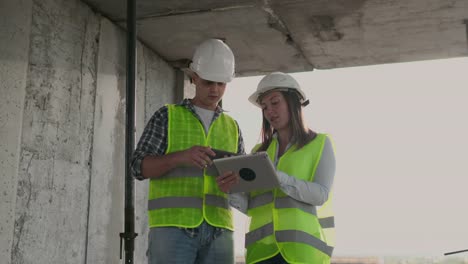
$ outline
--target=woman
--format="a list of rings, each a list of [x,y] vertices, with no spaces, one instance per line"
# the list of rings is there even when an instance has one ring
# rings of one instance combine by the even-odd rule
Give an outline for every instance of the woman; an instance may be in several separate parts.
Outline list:
[[[335,159],[331,142],[327,135],[314,132],[305,126],[301,109],[309,103],[304,93],[294,78],[287,74],[279,72],[274,72],[264,77],[260,82],[255,93],[248,98],[255,105],[261,107],[263,115],[262,142],[253,148],[253,152],[266,151],[275,165],[280,183],[280,188],[266,191],[256,191],[248,194],[248,208],[247,212],[251,219],[249,231],[246,235],[245,245],[247,250],[246,263],[329,263],[333,251],[332,242],[328,239],[334,228],[333,216],[328,211],[324,217],[317,210],[318,205],[323,209],[330,209],[329,198],[335,171]],[[217,179],[218,185],[222,191],[229,192],[230,187],[238,181],[238,173],[227,172]]]

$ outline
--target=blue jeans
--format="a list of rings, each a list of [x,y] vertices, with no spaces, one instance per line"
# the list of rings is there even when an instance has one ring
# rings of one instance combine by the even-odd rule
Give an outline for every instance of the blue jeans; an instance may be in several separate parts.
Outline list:
[[[234,264],[234,259],[233,232],[226,229],[214,227],[204,221],[201,225],[196,228],[160,227],[151,228],[149,232],[148,259],[148,264],[190,264],[194,263],[199,264]]]

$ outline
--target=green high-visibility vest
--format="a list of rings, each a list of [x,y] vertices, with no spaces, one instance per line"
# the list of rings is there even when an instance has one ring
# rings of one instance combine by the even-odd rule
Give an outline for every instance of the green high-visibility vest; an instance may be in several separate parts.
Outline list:
[[[229,208],[226,194],[220,191],[215,181],[216,175],[208,175],[208,170],[195,167],[179,167],[170,171],[161,177],[150,180],[149,187],[148,207],[149,227],[173,226],[191,228],[199,226],[204,219],[211,225],[233,230],[231,212]],[[238,148],[238,128],[236,122],[230,117],[223,113],[212,123],[207,136],[201,122],[186,107],[179,105],[168,105],[168,140],[167,154],[174,152],[185,150],[195,145],[207,146],[236,153]]]
[[[333,247],[327,243],[326,236],[324,230],[334,228],[333,218],[330,214],[325,219],[318,218],[316,206],[298,201],[286,195],[280,188],[267,191],[250,192],[248,213],[251,218],[250,229],[246,236],[246,242],[247,254],[246,259],[247,263],[255,263],[272,257],[280,253],[288,263],[306,263],[321,264],[330,263]],[[318,136],[299,150],[294,146],[288,149],[281,157],[278,162],[277,169],[302,180],[313,181],[316,169],[320,160],[327,135],[318,134]],[[279,143],[275,137],[267,150],[269,157],[273,160]]]

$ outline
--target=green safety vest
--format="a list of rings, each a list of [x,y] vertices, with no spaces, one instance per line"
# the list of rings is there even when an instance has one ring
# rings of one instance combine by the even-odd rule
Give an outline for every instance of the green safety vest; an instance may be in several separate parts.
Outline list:
[[[161,177],[150,180],[149,187],[148,207],[149,227],[173,226],[191,228],[199,226],[204,219],[213,226],[225,228],[233,230],[231,212],[228,205],[227,195],[219,190],[215,180],[217,171],[208,175],[210,170],[187,166],[175,168]],[[203,125],[186,107],[179,105],[168,105],[168,133],[166,154],[184,150],[196,145],[206,146],[231,152],[237,152],[238,146],[238,128],[236,122],[230,117],[222,113],[211,125],[207,136]]]
[[[329,242],[328,237],[331,233],[325,230],[334,229],[334,219],[330,213],[324,217],[318,216],[317,210],[315,206],[296,200],[286,195],[279,187],[274,190],[250,192],[248,214],[251,218],[250,231],[246,234],[245,245],[247,250],[246,263],[255,263],[272,257],[280,253],[288,263],[306,263],[321,264],[330,263],[333,247]],[[278,162],[277,169],[302,180],[313,181],[315,172],[321,157],[325,141],[327,136],[319,133],[318,136],[299,150],[294,146],[288,149],[281,157]],[[276,137],[267,149],[267,153],[273,162],[278,144]]]

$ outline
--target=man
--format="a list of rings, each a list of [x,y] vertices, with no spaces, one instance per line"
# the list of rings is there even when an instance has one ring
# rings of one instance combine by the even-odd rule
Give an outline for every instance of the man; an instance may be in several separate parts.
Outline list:
[[[227,195],[219,190],[215,180],[217,171],[213,172],[211,157],[215,155],[214,149],[244,154],[244,147],[241,132],[236,121],[224,113],[219,105],[226,88],[226,84],[234,78],[234,56],[230,48],[220,40],[209,39],[198,46],[193,56],[189,74],[197,90],[193,99],[184,99],[180,104],[164,106],[155,112],[144,131],[133,156],[132,166],[135,177],[140,180],[150,179],[148,211],[149,233],[148,259],[150,264],[163,263],[234,263],[232,215],[228,205]]]

